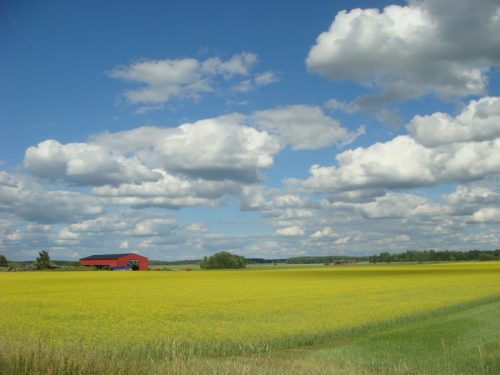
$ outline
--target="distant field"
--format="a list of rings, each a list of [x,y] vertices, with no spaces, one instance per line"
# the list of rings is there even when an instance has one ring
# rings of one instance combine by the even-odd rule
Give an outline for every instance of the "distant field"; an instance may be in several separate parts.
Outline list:
[[[100,373],[95,361],[115,365],[111,371],[107,366],[102,372],[129,373],[132,363],[142,363],[146,359],[151,369],[160,369],[162,364],[177,358],[198,358],[271,352],[310,345],[331,344],[373,329],[382,330],[399,322],[430,315],[437,311],[460,305],[477,304],[479,300],[493,302],[500,298],[500,262],[495,262],[413,265],[322,267],[291,269],[185,272],[69,272],[0,273],[0,369],[18,369],[20,365],[36,373],[32,363],[36,358],[51,357],[57,364],[86,372],[91,368]],[[177,363],[179,374],[185,368]]]
[[[326,267],[323,263],[297,264],[289,263],[258,263],[254,264],[247,264],[246,268],[250,270],[255,269],[282,269],[305,268],[309,268]],[[153,270],[169,270],[174,271],[190,269],[193,270],[200,270],[200,264],[179,264],[177,265],[153,265],[149,267]],[[369,264],[367,262],[359,264]],[[333,267],[333,265],[329,265],[329,267]],[[350,266],[349,264],[344,266]]]

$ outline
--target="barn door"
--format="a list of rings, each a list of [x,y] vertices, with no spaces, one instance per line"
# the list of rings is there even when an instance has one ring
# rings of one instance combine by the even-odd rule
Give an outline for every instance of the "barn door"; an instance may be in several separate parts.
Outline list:
[[[133,270],[139,270],[140,262],[139,260],[128,260],[128,266]]]

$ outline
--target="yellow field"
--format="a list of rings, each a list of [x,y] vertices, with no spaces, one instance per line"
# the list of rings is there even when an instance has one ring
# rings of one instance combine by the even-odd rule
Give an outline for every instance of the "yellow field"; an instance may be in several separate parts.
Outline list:
[[[53,347],[90,347],[102,350],[115,351],[174,346],[182,350],[212,354],[265,351],[274,348],[283,348],[322,341],[351,330],[429,312],[452,305],[500,295],[500,262],[446,264],[333,267],[298,269],[184,272],[64,272],[0,273],[0,338],[5,342],[18,343],[41,340]]]

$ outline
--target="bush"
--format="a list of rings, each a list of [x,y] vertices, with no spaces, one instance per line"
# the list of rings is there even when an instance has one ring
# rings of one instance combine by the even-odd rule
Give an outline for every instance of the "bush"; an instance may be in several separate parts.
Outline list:
[[[234,255],[228,252],[223,251],[208,257],[204,257],[200,264],[200,268],[205,269],[238,269],[246,267],[246,262],[243,256]]]

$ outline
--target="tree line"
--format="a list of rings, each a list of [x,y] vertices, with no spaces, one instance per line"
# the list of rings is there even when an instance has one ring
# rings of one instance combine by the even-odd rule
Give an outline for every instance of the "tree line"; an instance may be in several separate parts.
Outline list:
[[[500,260],[500,249],[492,250],[480,250],[458,251],[437,251],[430,249],[431,250],[412,251],[408,250],[402,253],[396,253],[382,252],[378,255],[368,257],[370,263],[389,262],[398,262],[443,261],[477,261]]]
[[[339,262],[346,262],[351,261],[355,262],[360,261],[367,261],[368,257],[343,256],[342,256],[301,256],[297,257],[293,257],[286,260],[286,263],[291,264],[329,264]]]

